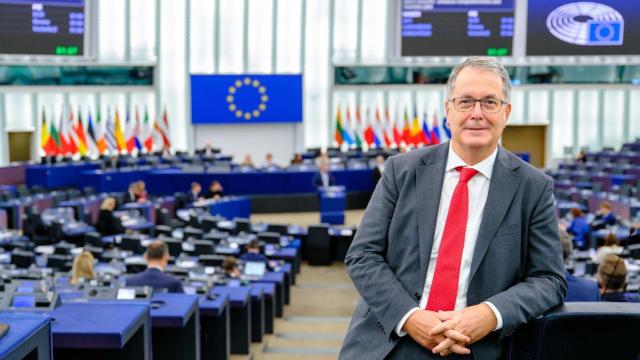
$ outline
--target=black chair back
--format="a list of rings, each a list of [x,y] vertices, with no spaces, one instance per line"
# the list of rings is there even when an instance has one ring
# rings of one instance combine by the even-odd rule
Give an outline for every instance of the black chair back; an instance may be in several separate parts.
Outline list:
[[[199,229],[190,227],[188,227],[183,230],[183,239],[187,240],[188,239],[202,239],[204,235],[203,231]]]
[[[218,267],[222,266],[225,256],[221,255],[200,255],[199,258],[199,262],[206,266],[211,266]]]
[[[176,239],[170,238],[163,238],[162,240],[166,243],[169,251],[170,256],[174,256],[175,257],[179,256],[182,251],[182,242]]]
[[[263,241],[268,244],[280,244],[280,237],[281,237],[280,233],[274,232],[263,232],[258,234],[258,240]]]
[[[63,271],[67,271],[71,270],[72,266],[73,257],[68,255],[63,255],[55,254],[47,256],[47,267]]]
[[[120,248],[124,250],[132,251],[136,254],[142,254],[144,253],[144,249],[139,238],[130,236],[122,236],[121,241]]]
[[[284,235],[288,234],[288,225],[282,224],[268,224],[267,227],[267,231],[269,232],[273,232],[278,233],[282,235]]]
[[[570,360],[599,359],[637,359],[640,352],[640,344],[637,340],[637,330],[640,326],[640,305],[632,303],[623,303],[601,302],[596,303],[582,302],[569,302],[560,307],[553,309],[541,317],[519,328],[512,337],[506,358],[510,360],[553,360],[557,359]]]
[[[33,252],[20,250],[14,250],[11,255],[11,264],[12,264],[19,268],[29,268],[35,261],[35,255]]]
[[[171,237],[172,235],[172,228],[168,226],[164,225],[159,225],[155,226],[155,234],[156,236],[160,236]]]
[[[251,232],[251,224],[249,219],[245,218],[234,218],[235,225],[236,225],[235,229],[235,233],[246,232]]]
[[[194,247],[194,253],[197,255],[211,255],[215,253],[214,250],[214,243],[213,241],[205,240],[195,240],[193,241]]]
[[[332,261],[332,254],[331,239],[329,233],[329,225],[325,224],[321,224],[313,226],[309,226],[305,249],[305,253],[307,256],[308,263],[311,265],[329,265]]]

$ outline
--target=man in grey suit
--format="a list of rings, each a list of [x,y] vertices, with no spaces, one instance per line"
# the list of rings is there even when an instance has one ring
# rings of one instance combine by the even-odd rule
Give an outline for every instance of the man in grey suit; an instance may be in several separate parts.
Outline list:
[[[566,289],[558,230],[555,214],[552,179],[499,146],[498,142],[511,112],[509,76],[502,65],[490,58],[469,58],[453,70],[447,85],[446,114],[452,136],[449,142],[416,150],[390,158],[368,206],[346,258],[348,271],[361,297],[357,305],[340,353],[340,359],[394,359],[437,358],[451,354],[450,358],[497,359],[501,356],[504,341],[516,328],[562,302]]]

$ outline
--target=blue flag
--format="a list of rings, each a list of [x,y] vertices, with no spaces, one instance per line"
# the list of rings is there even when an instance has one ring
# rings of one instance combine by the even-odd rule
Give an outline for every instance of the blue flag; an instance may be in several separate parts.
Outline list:
[[[265,75],[240,74],[236,75],[191,75],[191,106],[192,124],[226,123],[239,124],[281,122],[302,122],[303,118],[302,93],[302,75]]]

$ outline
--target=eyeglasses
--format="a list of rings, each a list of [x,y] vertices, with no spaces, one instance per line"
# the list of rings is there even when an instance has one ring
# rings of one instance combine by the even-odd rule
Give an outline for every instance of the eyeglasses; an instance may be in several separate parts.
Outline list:
[[[460,98],[454,98],[447,100],[454,104],[455,111],[463,112],[467,112],[472,111],[475,107],[476,102],[479,102],[483,112],[493,114],[499,112],[504,104],[508,104],[509,103],[499,99],[490,98],[478,99],[467,97],[462,97]]]

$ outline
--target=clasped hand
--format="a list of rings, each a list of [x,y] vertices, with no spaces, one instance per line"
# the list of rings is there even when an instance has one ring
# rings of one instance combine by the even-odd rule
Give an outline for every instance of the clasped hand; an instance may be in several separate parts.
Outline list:
[[[456,311],[437,312],[422,310],[414,312],[406,321],[403,328],[414,340],[424,347],[442,356],[446,356],[452,353],[463,354],[470,354],[470,349],[465,347],[483,338],[496,327],[497,321],[493,312],[487,304],[479,304]]]

